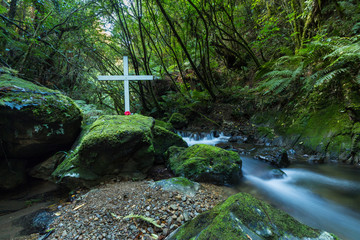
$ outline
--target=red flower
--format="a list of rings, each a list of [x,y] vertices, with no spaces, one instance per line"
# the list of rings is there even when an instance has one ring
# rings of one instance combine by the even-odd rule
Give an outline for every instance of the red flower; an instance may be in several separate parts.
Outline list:
[[[131,115],[131,112],[130,111],[126,111],[125,110],[124,115]]]

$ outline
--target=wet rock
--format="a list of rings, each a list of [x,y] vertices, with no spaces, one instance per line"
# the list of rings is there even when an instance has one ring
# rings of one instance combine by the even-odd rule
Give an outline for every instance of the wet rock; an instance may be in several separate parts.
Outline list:
[[[312,164],[321,164],[325,163],[325,156],[319,155],[313,155],[309,157],[307,161]]]
[[[285,172],[284,172],[280,169],[272,169],[271,171],[267,172],[268,173],[264,176],[262,177],[265,179],[282,179],[286,177],[287,176]]]
[[[328,240],[337,238],[328,233],[313,229],[299,222],[283,211],[279,210],[264,202],[253,197],[249,194],[245,193],[239,193],[230,197],[223,203],[208,211],[201,214],[196,218],[182,225],[179,229],[168,236],[167,240],[184,239],[258,239],[311,239],[324,239],[325,234]]]
[[[195,181],[203,182],[207,182],[219,184],[230,184],[238,182],[241,176],[241,167],[242,161],[237,153],[229,151],[213,146],[202,144],[197,144],[185,149],[173,147],[169,148],[169,167],[177,176],[183,176]]]
[[[22,226],[25,229],[20,234],[27,235],[34,233],[44,233],[45,231],[50,225],[54,220],[54,215],[50,212],[46,210],[40,210],[38,211],[33,213],[29,215],[24,217],[15,224]]]
[[[158,164],[163,164],[165,161],[165,157],[166,159],[165,153],[168,149],[168,148],[172,146],[183,147],[187,147],[187,143],[178,135],[162,127],[158,126],[155,125],[152,131],[153,135],[153,144],[155,152],[155,163]]]
[[[243,136],[231,136],[228,141],[230,142],[243,143],[247,141],[247,137]]]
[[[274,166],[280,168],[287,167],[290,165],[290,161],[287,153],[284,149],[276,147],[271,147],[267,148],[263,148],[258,150],[255,154],[255,158],[269,163]]]

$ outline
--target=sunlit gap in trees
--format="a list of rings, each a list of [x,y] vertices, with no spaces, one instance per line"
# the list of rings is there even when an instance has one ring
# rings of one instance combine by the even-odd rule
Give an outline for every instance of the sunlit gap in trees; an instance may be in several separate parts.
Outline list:
[[[107,36],[112,36],[113,34],[112,32],[114,28],[114,23],[111,22],[107,19],[103,17],[100,17],[100,22],[102,25],[102,29],[104,30],[104,34],[109,35]],[[127,14],[127,13],[131,15],[133,12],[132,7],[134,3],[134,1],[132,0],[123,0],[122,2],[125,7],[126,5],[127,11],[125,11],[125,14]],[[112,18],[116,19],[116,14],[112,14]]]

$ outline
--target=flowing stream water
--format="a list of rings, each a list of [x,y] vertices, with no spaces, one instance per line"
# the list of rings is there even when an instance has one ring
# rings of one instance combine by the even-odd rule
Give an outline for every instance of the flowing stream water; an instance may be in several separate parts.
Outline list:
[[[290,168],[282,169],[287,176],[281,179],[269,179],[269,173],[273,168],[267,164],[248,155],[241,155],[243,162],[242,166],[243,180],[240,185],[235,188],[239,191],[248,192],[258,197],[287,212],[301,222],[312,227],[334,233],[343,239],[354,240],[360,239],[360,170],[347,166],[328,164],[316,165],[312,165],[304,163],[298,163],[292,164]],[[203,134],[179,133],[188,144],[189,146],[200,143],[214,145],[228,141],[229,137],[222,134],[215,138],[213,133]],[[255,146],[247,146],[251,148]]]

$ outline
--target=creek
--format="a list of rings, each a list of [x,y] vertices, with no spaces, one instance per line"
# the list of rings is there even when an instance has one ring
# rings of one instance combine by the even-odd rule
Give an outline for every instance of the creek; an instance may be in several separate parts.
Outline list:
[[[235,187],[237,191],[247,192],[259,198],[268,202],[276,207],[285,211],[299,221],[311,227],[327,231],[335,234],[343,239],[354,240],[359,239],[360,233],[360,169],[356,169],[352,167],[334,164],[310,164],[303,161],[303,157],[295,160],[289,168],[281,169],[287,175],[283,178],[269,178],[270,172],[273,168],[268,164],[258,160],[249,154],[246,155],[240,154],[243,161],[242,168],[243,178],[240,184]],[[212,132],[207,134],[201,133],[179,133],[188,144],[189,146],[200,143],[215,145],[228,142],[229,137],[222,134],[216,134],[216,138]],[[233,148],[248,149],[253,149],[262,146],[258,146],[247,144],[242,144],[235,146],[237,144],[231,144]]]

